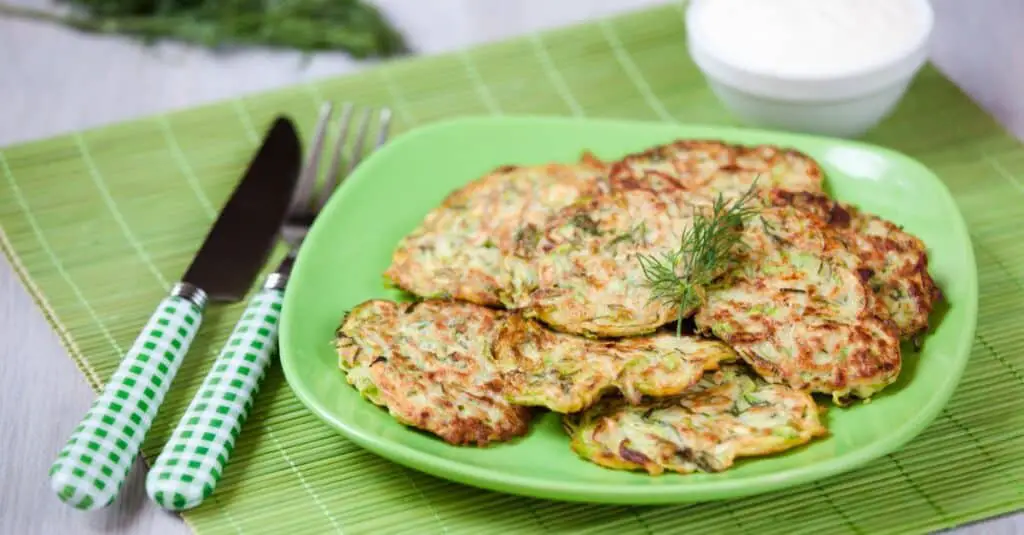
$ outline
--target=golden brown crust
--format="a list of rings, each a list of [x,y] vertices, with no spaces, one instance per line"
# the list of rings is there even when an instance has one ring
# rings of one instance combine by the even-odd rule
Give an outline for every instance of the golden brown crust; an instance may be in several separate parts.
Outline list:
[[[571,438],[571,447],[579,456],[604,467],[623,470],[642,470],[652,475],[659,475],[667,471],[683,473],[725,471],[740,457],[769,455],[796,447],[828,434],[820,418],[820,410],[810,395],[783,385],[770,384],[740,365],[726,364],[719,370],[706,373],[696,385],[681,395],[647,400],[640,404],[629,404],[620,398],[608,397],[586,411],[563,417],[564,425]]]
[[[863,264],[860,273],[883,302],[900,331],[901,338],[907,339],[926,332],[929,327],[929,317],[936,303],[942,299],[941,291],[929,273],[926,247],[922,241],[891,222],[863,211],[854,206],[833,200],[822,194],[789,191],[779,189],[772,192],[771,201],[776,206],[792,206],[812,214],[826,223],[851,250],[857,254]]]
[[[822,221],[792,207],[767,207],[745,232],[746,248],[737,267],[708,291],[708,301],[695,317],[699,329],[712,332],[731,346],[760,374],[770,380],[784,382],[798,389],[832,394],[837,401],[852,396],[866,398],[892,382],[900,372],[901,360],[898,331],[885,308],[859,274],[860,262]]]
[[[357,306],[347,316],[338,330],[336,342],[340,365],[346,372],[347,379],[370,401],[385,408],[401,423],[433,433],[451,444],[482,446],[524,435],[532,415],[526,408],[510,405],[503,397],[504,382],[492,363],[491,347],[505,313],[468,303],[434,300],[415,303],[399,303],[372,299]]]
[[[591,168],[595,170],[606,171],[609,164],[598,157],[592,152],[588,150],[582,152],[579,162],[583,165]]]
[[[814,160],[802,152],[770,145],[742,145],[715,140],[685,139],[657,146],[625,156],[610,170],[610,181],[613,188],[621,187],[630,188],[642,187],[665,193],[682,192],[689,196],[697,195],[711,199],[720,193],[728,199],[740,196],[750,189],[756,179],[759,188],[782,187],[796,191],[821,192],[824,178],[823,170]]]
[[[705,370],[716,369],[721,362],[735,360],[736,354],[722,342],[687,335],[679,336],[667,333],[613,340],[593,340],[549,330],[535,321],[512,315],[505,322],[499,332],[494,351],[495,359],[505,379],[506,396],[514,404],[546,407],[554,412],[569,413],[586,409],[608,392],[619,391],[632,403],[640,403],[644,396],[665,396],[679,394],[697,382]]]
[[[531,166],[503,166],[449,194],[441,204],[428,213],[418,227],[402,239],[394,251],[391,264],[384,274],[393,284],[413,294],[426,298],[459,299],[486,306],[500,306],[498,295],[502,259],[514,245],[523,226],[542,224],[550,213],[600,189],[599,180],[604,171],[603,163],[589,155],[583,163],[574,165],[550,164]]]
[[[512,314],[500,329],[494,349],[495,360],[505,379],[506,397],[512,403],[531,406],[544,406],[555,412],[574,412],[589,406],[613,387],[613,383],[622,368],[611,341],[589,341],[585,338],[549,331],[534,321]]]
[[[662,256],[678,249],[680,237],[692,219],[692,212],[683,205],[670,202],[643,188],[603,194],[565,208],[519,242],[514,254],[505,258],[505,277],[501,297],[505,306],[529,317],[537,318],[558,331],[586,336],[601,337],[633,336],[651,333],[678,316],[676,305],[656,299],[648,284],[637,255]]]

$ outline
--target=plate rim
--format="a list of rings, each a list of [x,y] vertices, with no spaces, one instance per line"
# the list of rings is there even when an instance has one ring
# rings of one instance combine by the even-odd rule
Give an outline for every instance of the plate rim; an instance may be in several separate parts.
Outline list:
[[[935,420],[954,394],[969,360],[977,328],[979,292],[978,270],[973,245],[967,224],[952,194],[936,173],[915,158],[895,150],[859,140],[764,129],[702,123],[669,123],[627,119],[581,118],[519,114],[500,116],[466,116],[436,121],[404,132],[367,157],[354,173],[359,173],[366,163],[417,139],[446,129],[466,126],[520,123],[596,123],[607,126],[652,128],[715,132],[722,139],[747,135],[775,140],[775,145],[788,145],[798,149],[801,142],[828,142],[857,147],[905,162],[921,169],[941,198],[943,214],[948,214],[959,242],[966,244],[965,263],[971,267],[965,302],[956,305],[966,307],[967,324],[961,326],[962,334],[953,352],[957,357],[944,382],[937,385],[936,394],[893,433],[854,452],[773,474],[766,474],[735,480],[703,481],[698,484],[637,486],[617,484],[574,483],[570,481],[553,482],[509,473],[494,474],[493,469],[461,463],[393,441],[379,439],[338,418],[301,384],[296,362],[285,348],[292,346],[292,322],[295,315],[290,313],[295,294],[290,283],[285,291],[280,335],[279,356],[286,383],[307,410],[348,439],[366,450],[400,465],[444,479],[502,493],[559,501],[627,505],[681,504],[743,497],[797,486],[847,472],[900,449],[920,434]],[[328,216],[317,218],[309,232],[310,237],[317,233],[333,209],[343,201],[344,195],[334,194],[321,212]],[[298,273],[309,253],[299,250],[294,272]]]

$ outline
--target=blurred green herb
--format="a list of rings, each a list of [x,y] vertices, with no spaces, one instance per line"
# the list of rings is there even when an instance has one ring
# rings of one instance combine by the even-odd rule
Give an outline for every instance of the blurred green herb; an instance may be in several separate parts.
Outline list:
[[[346,52],[355,58],[388,57],[408,51],[403,39],[375,7],[359,0],[97,0],[61,0],[71,8],[66,14],[22,6],[0,3],[0,15],[52,22],[91,33],[132,35],[146,40],[171,39],[209,47],[234,46],[261,46],[291,48],[304,51],[331,50]]]
[[[640,222],[640,223],[632,227],[628,232],[618,235],[608,243],[607,248],[613,248],[622,243],[642,243],[646,244],[646,239],[647,229],[645,220]]]
[[[598,223],[591,218],[588,214],[577,214],[572,217],[571,221],[572,225],[578,228],[585,233],[597,236],[601,235],[601,231]]]

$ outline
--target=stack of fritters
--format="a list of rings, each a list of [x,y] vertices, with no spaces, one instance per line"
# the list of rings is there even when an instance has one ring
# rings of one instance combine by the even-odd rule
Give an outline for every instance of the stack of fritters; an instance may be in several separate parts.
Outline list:
[[[792,150],[700,140],[681,140],[606,163],[586,154],[579,163],[499,168],[446,197],[397,247],[385,277],[423,301],[403,304],[373,299],[352,309],[338,330],[337,348],[349,382],[403,423],[435,434],[453,445],[484,445],[524,435],[536,410],[562,413],[573,451],[602,466],[658,472],[725,471],[737,457],[763,455],[798,446],[826,433],[813,393],[824,393],[841,403],[869,397],[894,381],[901,368],[900,341],[919,336],[928,329],[928,316],[940,293],[928,273],[924,244],[892,223],[831,199],[822,190],[823,172],[811,158]],[[738,229],[738,244],[714,266],[710,283],[692,289],[697,298],[684,309],[655,292],[639,257],[661,258],[680,250],[680,239],[699,217],[711,215],[715,202],[747,201],[755,214]],[[696,333],[680,335],[670,324],[691,316]]]

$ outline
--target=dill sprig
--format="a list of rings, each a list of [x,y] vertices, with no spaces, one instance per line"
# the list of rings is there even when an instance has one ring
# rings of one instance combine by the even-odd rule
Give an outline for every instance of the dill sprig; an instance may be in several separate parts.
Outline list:
[[[652,299],[667,302],[678,306],[676,333],[680,336],[685,312],[691,308],[703,304],[705,288],[731,263],[735,247],[741,242],[743,226],[747,219],[757,214],[757,208],[746,205],[755,194],[756,178],[749,190],[732,202],[727,202],[720,193],[713,202],[709,216],[695,209],[692,225],[682,233],[679,247],[672,252],[659,255],[637,255],[652,294]]]
[[[282,47],[307,51],[329,50],[346,52],[356,58],[382,58],[406,53],[408,48],[402,36],[376,7],[364,0],[293,0],[286,2],[268,2],[261,0],[60,0],[60,4],[71,8],[58,11],[9,3],[0,1],[0,17],[14,17],[54,23],[89,33],[132,35],[148,41],[170,39],[213,48],[248,46]]]

